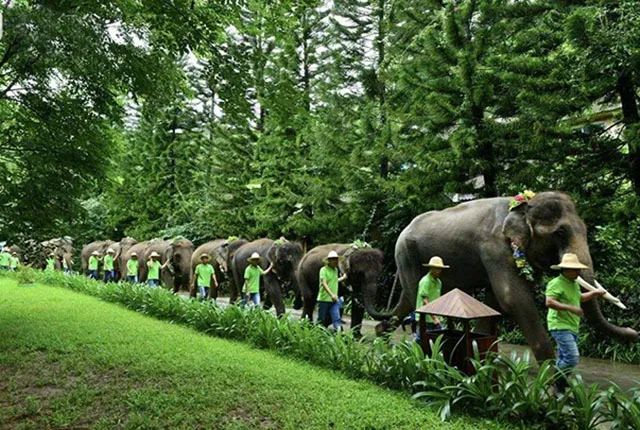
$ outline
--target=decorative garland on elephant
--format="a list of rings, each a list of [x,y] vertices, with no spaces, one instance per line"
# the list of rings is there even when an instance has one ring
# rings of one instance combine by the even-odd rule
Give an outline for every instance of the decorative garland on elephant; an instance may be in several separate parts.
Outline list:
[[[534,270],[526,258],[526,254],[520,247],[521,244],[516,241],[511,241],[511,246],[516,267],[523,278],[531,282],[534,282]],[[536,193],[530,190],[526,190],[514,196],[509,203],[509,212],[519,207],[524,204],[527,204],[531,199],[535,197]]]

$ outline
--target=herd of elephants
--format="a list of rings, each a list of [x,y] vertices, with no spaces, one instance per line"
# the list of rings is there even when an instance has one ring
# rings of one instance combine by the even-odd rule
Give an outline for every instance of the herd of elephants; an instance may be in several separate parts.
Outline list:
[[[380,322],[377,327],[379,333],[393,329],[414,309],[418,283],[427,270],[422,264],[437,254],[452,268],[442,273],[443,293],[456,287],[472,295],[481,291],[486,304],[500,311],[517,323],[538,360],[551,359],[554,353],[547,331],[536,307],[534,296],[543,293],[543,287],[525,279],[515,265],[511,245],[518,242],[526,254],[527,260],[538,274],[548,272],[551,265],[558,263],[565,252],[574,253],[591,268],[583,271],[582,277],[591,284],[595,281],[592,261],[587,240],[587,228],[577,211],[575,204],[567,194],[555,191],[539,193],[524,205],[509,211],[510,198],[492,198],[469,201],[443,210],[424,213],[414,218],[398,237],[395,248],[396,277],[402,289],[395,308],[387,312],[377,311],[375,303],[383,272],[384,258],[383,251],[368,247],[356,247],[347,243],[324,244],[304,252],[303,247],[295,241],[263,239],[249,241],[242,239],[217,239],[196,247],[187,239],[137,241],[128,237],[116,242],[108,240],[92,242],[82,247],[81,262],[84,271],[91,253],[96,251],[103,255],[109,247],[116,251],[115,268],[120,277],[126,277],[126,263],[134,251],[141,261],[147,261],[151,252],[158,252],[162,263],[171,262],[161,273],[162,283],[175,291],[189,289],[194,268],[203,252],[210,256],[218,278],[229,280],[231,302],[238,298],[248,257],[256,251],[261,255],[263,269],[273,262],[273,271],[262,278],[261,289],[266,295],[265,307],[273,305],[279,315],[285,312],[284,295],[289,288],[297,295],[294,307],[303,309],[303,317],[311,318],[316,304],[319,271],[329,251],[334,250],[342,257],[340,265],[347,278],[353,300],[352,327],[361,325],[365,311]],[[582,304],[586,319],[602,336],[628,342],[638,341],[638,332],[631,328],[613,325],[604,317],[597,299]],[[54,252],[60,261],[71,262],[73,251],[72,239],[66,237],[39,243],[35,262]],[[476,331],[496,334],[498,323],[494,320],[479,320]],[[139,264],[139,282],[146,280],[146,264]]]

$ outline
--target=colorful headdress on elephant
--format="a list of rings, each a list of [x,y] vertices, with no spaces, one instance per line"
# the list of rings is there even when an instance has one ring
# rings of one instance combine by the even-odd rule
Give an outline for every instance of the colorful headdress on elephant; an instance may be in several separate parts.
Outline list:
[[[536,193],[530,190],[526,190],[514,196],[509,203],[509,209],[510,211],[524,204],[528,203],[531,199],[535,197]]]
[[[239,237],[237,236],[232,236],[234,235],[230,236],[226,239],[227,243],[230,243],[235,241],[239,239]]]

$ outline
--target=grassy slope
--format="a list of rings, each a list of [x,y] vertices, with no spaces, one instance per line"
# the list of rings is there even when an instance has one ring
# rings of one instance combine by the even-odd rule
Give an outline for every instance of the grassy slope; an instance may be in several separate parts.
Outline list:
[[[460,419],[445,423],[439,422],[436,414],[400,394],[379,388],[369,383],[353,381],[339,375],[262,351],[254,350],[242,344],[208,337],[184,328],[170,325],[95,299],[61,289],[42,286],[18,286],[12,281],[0,279],[0,428],[88,427],[109,428],[376,428],[416,428],[421,427],[463,429],[500,428],[494,423]]]

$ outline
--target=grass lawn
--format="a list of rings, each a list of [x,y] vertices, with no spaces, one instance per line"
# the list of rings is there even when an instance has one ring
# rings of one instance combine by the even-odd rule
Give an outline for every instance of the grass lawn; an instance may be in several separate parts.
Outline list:
[[[393,429],[400,428],[489,429],[506,428],[492,422],[460,418],[442,424],[435,413],[404,395],[377,387],[369,383],[350,380],[340,375],[234,342],[209,337],[185,328],[173,325],[67,290],[39,285],[19,286],[13,281],[0,277],[0,428],[145,428],[222,428],[227,429],[258,428],[344,428]]]

